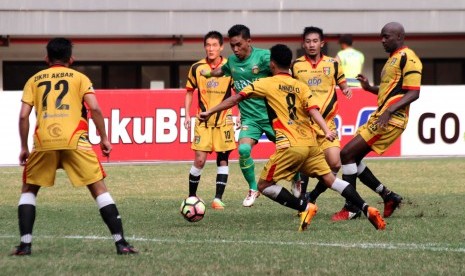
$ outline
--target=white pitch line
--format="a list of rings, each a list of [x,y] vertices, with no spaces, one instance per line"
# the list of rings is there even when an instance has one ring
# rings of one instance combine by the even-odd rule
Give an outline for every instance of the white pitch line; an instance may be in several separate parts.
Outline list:
[[[168,239],[153,238],[133,237],[135,236],[128,238],[130,241],[149,242],[161,243],[200,244],[208,243],[215,244],[236,244],[265,245],[288,246],[311,246],[328,247],[349,248],[372,249],[404,250],[430,251],[441,252],[450,252],[465,253],[465,247],[455,247],[449,244],[444,244],[428,243],[424,244],[408,243],[334,243],[316,242],[294,241],[274,241],[252,240],[190,240]],[[89,240],[112,240],[112,237],[92,236],[71,235],[73,236],[36,236],[35,239],[66,239]],[[7,239],[18,238],[17,236],[9,235],[0,235],[0,239]]]

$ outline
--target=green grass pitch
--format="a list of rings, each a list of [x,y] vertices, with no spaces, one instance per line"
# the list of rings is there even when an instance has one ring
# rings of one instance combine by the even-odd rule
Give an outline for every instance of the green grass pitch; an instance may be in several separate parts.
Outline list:
[[[189,223],[180,216],[179,209],[182,199],[187,196],[189,163],[136,165],[105,165],[108,176],[106,183],[121,213],[127,238],[141,253],[136,256],[116,256],[114,244],[87,189],[83,188],[76,189],[71,186],[64,172],[58,171],[55,187],[41,189],[37,201],[37,214],[33,242],[33,255],[25,257],[8,256],[18,240],[17,204],[20,192],[22,168],[16,167],[0,167],[0,275],[305,275],[463,275],[465,271],[465,158],[437,158],[432,159],[368,159],[366,163],[384,184],[404,197],[404,204],[387,222],[387,231],[376,231],[365,217],[352,221],[330,222],[331,215],[342,207],[344,199],[335,192],[327,190],[318,201],[319,211],[306,232],[298,233],[298,221],[295,211],[277,204],[261,195],[251,209],[240,206],[248,188],[236,163],[231,162],[229,179],[224,198],[226,209],[222,211],[211,210],[210,205],[214,195],[216,167],[214,163],[207,163],[201,179],[198,194],[208,204],[205,217],[201,222]],[[358,190],[368,203],[382,210],[381,198],[359,182]],[[265,163],[257,162],[256,170],[257,176]],[[290,184],[282,181],[283,186],[289,188]]]

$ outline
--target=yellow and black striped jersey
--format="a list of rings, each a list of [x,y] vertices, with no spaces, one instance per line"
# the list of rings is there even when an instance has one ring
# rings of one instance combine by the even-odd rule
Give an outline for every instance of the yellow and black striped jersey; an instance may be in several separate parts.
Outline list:
[[[228,76],[206,78],[199,73],[203,70],[210,71],[213,69],[206,59],[202,59],[191,66],[188,75],[186,87],[187,91],[191,92],[197,89],[198,91],[198,105],[197,114],[217,105],[232,95],[232,82],[231,77],[226,77]],[[233,124],[232,117],[232,109],[228,109],[212,115],[206,123],[205,121],[205,126],[214,127],[219,126],[223,126],[227,124]],[[221,62],[218,66],[219,67],[226,63],[227,59],[223,58]]]
[[[292,71],[293,77],[306,84],[310,89],[317,103],[320,108],[320,112],[325,120],[328,122],[334,119],[338,111],[337,95],[335,91],[336,85],[346,82],[343,70],[339,63],[331,57],[322,55],[321,59],[314,66],[310,61],[306,55],[298,58],[293,64],[291,69]]]
[[[317,146],[315,134],[310,124],[309,116],[307,111],[312,108],[319,108],[313,97],[308,86],[293,78],[288,74],[278,74],[274,76],[260,79],[243,89],[240,94],[246,97],[253,97],[264,98],[268,113],[269,118],[276,135],[276,149],[285,148],[291,146]]]
[[[403,47],[392,53],[382,69],[381,76],[381,81],[378,93],[378,109],[371,115],[378,118],[387,108],[401,99],[408,90],[420,90],[422,69],[422,64],[419,58],[412,50],[407,47]],[[389,123],[392,125],[405,129],[408,121],[409,105],[403,108],[398,110],[392,114]]]
[[[38,151],[48,150],[71,149],[76,149],[80,136],[87,137],[88,128],[87,111],[83,99],[84,95],[88,93],[95,93],[93,89],[91,81],[83,74],[70,68],[62,66],[53,66],[39,72],[30,78],[25,85],[23,92],[22,101],[34,107],[37,118],[34,136],[34,149]]]

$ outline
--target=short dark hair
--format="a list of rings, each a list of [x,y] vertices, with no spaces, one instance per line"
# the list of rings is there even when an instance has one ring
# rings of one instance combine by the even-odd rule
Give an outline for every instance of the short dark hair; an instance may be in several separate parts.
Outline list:
[[[213,39],[218,39],[220,45],[223,45],[223,38],[222,34],[217,31],[209,31],[204,37],[204,45],[206,45],[206,40],[210,38]]]
[[[50,62],[59,61],[66,63],[69,62],[70,59],[72,55],[72,49],[73,45],[71,41],[68,39],[60,37],[56,38],[54,38],[49,41],[46,47],[47,51],[47,55],[50,61]]]
[[[270,60],[274,61],[280,68],[288,68],[291,66],[292,58],[292,52],[289,47],[283,44],[277,44],[270,48]]]
[[[233,26],[228,30],[228,37],[231,38],[240,35],[245,39],[251,39],[250,30],[247,26],[239,24],[237,24]]]
[[[305,27],[303,33],[302,39],[305,40],[305,38],[308,34],[313,33],[317,33],[322,41],[324,40],[324,37],[323,30],[320,28],[312,26],[308,27]]]
[[[350,34],[344,34],[340,36],[339,40],[339,44],[345,44],[349,46],[352,46],[353,40],[352,35]]]

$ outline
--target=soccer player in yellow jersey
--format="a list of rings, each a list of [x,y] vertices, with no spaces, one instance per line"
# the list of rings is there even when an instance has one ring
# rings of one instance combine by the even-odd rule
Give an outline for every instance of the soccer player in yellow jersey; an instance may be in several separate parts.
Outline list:
[[[352,91],[347,85],[343,69],[335,59],[322,54],[321,50],[325,43],[324,38],[323,30],[314,26],[304,28],[302,46],[305,51],[305,55],[297,59],[292,66],[292,72],[294,77],[304,83],[309,87],[323,117],[331,130],[336,132],[336,127],[334,119],[338,111],[338,104],[336,90],[336,86],[339,86],[343,94],[349,98],[351,97]],[[318,125],[312,124],[317,134],[317,141],[325,156],[325,158],[333,173],[337,174],[341,166],[340,155],[340,143],[338,137],[332,141],[326,140],[323,132]],[[320,181],[314,190],[306,196],[314,203],[318,196],[326,190],[326,186]],[[301,193],[305,194],[308,183],[308,176],[301,175],[302,180],[301,187]],[[299,196],[299,190],[294,188],[294,195]]]
[[[217,155],[216,164],[217,164],[216,189],[215,197],[212,203],[212,209],[222,210],[225,207],[222,198],[227,182],[229,173],[228,160],[231,151],[236,148],[234,132],[234,123],[232,119],[232,110],[228,109],[217,113],[210,117],[208,121],[202,122],[197,120],[194,129],[194,140],[191,147],[195,152],[195,159],[189,174],[189,196],[196,196],[197,189],[200,179],[208,154],[215,150]],[[225,64],[227,60],[220,55],[223,49],[223,36],[218,31],[211,31],[204,36],[204,46],[207,57],[195,63],[190,68],[186,87],[187,91],[185,99],[186,119],[184,125],[186,129],[191,129],[191,116],[188,114],[192,104],[193,92],[197,89],[198,97],[198,112],[205,111],[210,107],[218,104],[225,99],[231,96],[232,90],[232,82],[231,77],[218,77],[206,78],[199,73],[203,70],[212,70]]]
[[[37,73],[28,80],[24,88],[20,113],[19,124],[21,147],[19,158],[20,164],[24,167],[22,188],[18,206],[18,215],[21,244],[15,248],[12,255],[31,255],[33,225],[35,220],[36,210],[36,197],[41,187],[49,187],[54,185],[56,170],[60,168],[65,170],[72,184],[77,187],[86,186],[97,203],[101,216],[108,227],[115,241],[117,254],[134,254],[138,252],[124,239],[122,222],[117,208],[103,181],[106,175],[88,139],[88,129],[87,106],[101,138],[100,146],[104,156],[109,156],[112,148],[107,136],[104,125],[103,117],[90,81],[86,76],[72,69],[68,68],[73,61],[72,54],[72,44],[70,40],[63,38],[54,38],[48,42],[46,60],[50,67]],[[37,120],[34,133],[34,145],[31,153],[28,146],[29,116],[34,107]]]
[[[357,134],[344,147],[341,152],[343,178],[355,187],[357,177],[366,185],[381,196],[384,202],[384,217],[390,217],[394,211],[402,203],[402,197],[391,191],[379,181],[361,160],[371,151],[381,155],[385,152],[402,133],[407,125],[410,104],[419,98],[422,68],[422,63],[415,53],[404,44],[405,31],[402,25],[396,22],[392,22],[385,25],[381,31],[381,42],[389,57],[381,73],[381,82],[379,87],[370,85],[367,78],[361,74],[356,78],[360,81],[363,89],[378,96],[378,108],[371,116],[368,121],[357,130]],[[346,206],[339,212],[341,219],[348,219],[349,214]]]
[[[227,99],[220,104],[206,111],[199,114],[200,120],[205,121],[213,114],[221,110],[227,109],[250,97],[263,98],[266,104],[270,121],[276,135],[276,150],[265,166],[259,178],[258,189],[265,196],[283,205],[302,212],[299,227],[299,231],[305,230],[311,221],[317,210],[317,206],[296,197],[285,188],[276,183],[281,180],[290,181],[298,171],[321,179],[327,186],[341,194],[347,199],[355,202],[363,211],[375,228],[381,230],[385,229],[385,223],[377,209],[368,206],[352,186],[348,183],[334,176],[325,160],[324,156],[315,139],[314,131],[311,127],[309,117],[320,126],[327,140],[335,140],[336,132],[329,129],[318,110],[318,104],[307,85],[293,78],[289,73],[292,57],[292,51],[285,45],[279,44],[270,48],[270,68],[273,76],[259,79],[246,87],[239,93]]]

